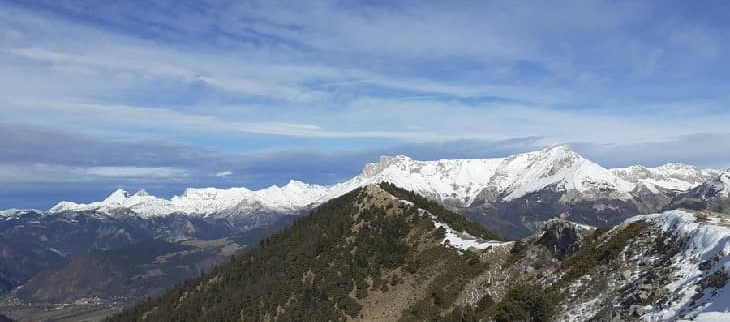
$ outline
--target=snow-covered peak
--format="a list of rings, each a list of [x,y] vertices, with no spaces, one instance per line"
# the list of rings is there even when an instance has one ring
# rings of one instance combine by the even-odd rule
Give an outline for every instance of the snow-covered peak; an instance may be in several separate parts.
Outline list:
[[[124,202],[129,196],[128,192],[122,189],[117,189],[102,202],[108,205],[116,204],[120,205],[124,203]]]
[[[273,206],[277,209],[294,209],[306,206],[322,200],[328,193],[329,189],[325,186],[313,185],[298,181],[293,180],[281,187],[275,185],[255,192],[253,193],[257,201]]]
[[[469,198],[473,198],[489,181],[497,166],[503,159],[499,158],[491,159],[445,159],[433,161],[421,161],[402,156],[395,157],[381,157],[380,162],[367,164],[359,175],[348,181],[332,186],[327,198],[332,198],[343,194],[355,188],[369,184],[376,184],[383,181],[392,182],[405,189],[416,191],[427,196],[442,200],[453,199],[465,204],[469,202]]]
[[[245,194],[250,193],[250,190],[243,188],[231,188],[227,189],[209,188],[188,188],[184,190],[183,195],[174,197],[173,199],[207,200],[217,200],[226,199],[237,198],[241,195]]]
[[[0,218],[10,218],[15,216],[19,214],[31,211],[35,211],[33,210],[25,210],[21,209],[11,208],[12,209],[0,210]]]
[[[140,197],[149,196],[149,195],[145,189],[141,189],[137,191],[133,196]]]
[[[146,217],[168,215],[174,213],[180,213],[200,215],[208,215],[223,212],[230,209],[247,209],[246,205],[256,205],[272,211],[296,211],[313,203],[321,201],[328,191],[325,186],[312,185],[293,180],[283,187],[273,186],[261,190],[253,191],[246,188],[231,188],[227,189],[209,188],[187,188],[182,195],[166,199],[153,196],[142,190],[132,195],[121,189],[115,191],[103,201],[84,204],[69,202],[60,202],[48,211],[52,213],[67,211],[96,211],[104,213],[109,213],[117,209],[126,209]]]
[[[560,189],[585,191],[593,189],[610,189],[626,192],[630,191],[634,185],[614,175],[605,169],[579,155],[567,145],[558,145],[538,151],[520,154],[504,158],[482,159],[445,159],[433,161],[419,161],[405,156],[381,157],[380,162],[367,164],[360,175],[346,182],[334,186],[329,195],[335,197],[362,185],[388,181],[406,189],[412,190],[433,198],[463,206],[471,204],[480,193],[486,189],[494,192],[507,200],[520,197],[527,193],[540,190],[551,185],[557,185]]]
[[[543,149],[540,153],[547,153],[553,155],[563,155],[572,157],[583,158],[578,153],[574,151],[571,145],[567,144],[558,144]]]
[[[583,192],[595,190],[612,190],[620,192],[627,192],[633,189],[633,184],[614,175],[608,170],[581,156],[566,145],[561,145],[545,149],[541,151],[520,154],[505,159],[496,172],[494,183],[497,189],[507,194],[505,199],[509,200],[523,196],[528,193],[541,190],[549,186],[554,186],[559,189],[567,191],[574,190]]]
[[[568,145],[556,145],[542,150],[514,155],[504,158],[482,159],[445,159],[433,161],[419,161],[405,156],[381,157],[379,162],[367,164],[359,175],[350,180],[332,187],[328,196],[335,197],[362,185],[388,181],[406,189],[413,190],[429,197],[460,206],[466,206],[472,203],[479,194],[486,190],[496,199],[509,200],[519,198],[528,193],[538,191],[550,187],[565,191],[575,191],[585,194],[612,192],[612,197],[621,198],[630,198],[629,193],[640,185],[646,185],[655,192],[657,187],[676,190],[685,190],[697,186],[717,172],[680,164],[669,164],[656,168],[650,168],[635,166],[623,169],[606,169],[580,155]]]
[[[614,174],[626,180],[638,185],[639,184],[647,187],[653,190],[657,187],[671,190],[682,191],[693,188],[718,175],[720,171],[709,169],[701,169],[694,166],[678,163],[669,163],[655,168],[650,168],[642,166],[633,166],[626,168],[619,168],[611,170]]]
[[[396,156],[380,156],[379,162],[373,163],[367,163],[363,168],[360,176],[365,177],[374,177],[380,174],[387,169],[393,167],[407,167],[410,162],[411,164],[414,160],[407,156],[401,155]]]
[[[444,159],[432,161],[419,161],[403,155],[381,157],[378,162],[366,164],[360,174],[350,180],[328,187],[308,184],[293,180],[282,186],[273,186],[255,191],[244,188],[188,188],[181,195],[166,199],[154,197],[142,190],[130,196],[125,190],[117,190],[103,201],[86,204],[60,202],[49,211],[56,212],[72,210],[97,210],[106,211],[118,208],[126,208],[141,214],[152,215],[163,215],[177,212],[204,215],[223,212],[234,213],[244,209],[263,209],[281,211],[293,211],[337,197],[361,186],[387,181],[434,199],[456,206],[469,206],[480,196],[494,200],[511,200],[550,187],[561,191],[572,192],[571,196],[578,197],[594,195],[603,197],[607,191],[612,198],[631,198],[630,192],[642,184],[655,192],[657,187],[676,190],[686,190],[697,186],[709,179],[717,176],[720,172],[679,164],[669,164],[655,168],[636,166],[620,169],[607,169],[585,158],[566,145],[557,145],[538,151],[524,153],[502,158],[478,159]]]

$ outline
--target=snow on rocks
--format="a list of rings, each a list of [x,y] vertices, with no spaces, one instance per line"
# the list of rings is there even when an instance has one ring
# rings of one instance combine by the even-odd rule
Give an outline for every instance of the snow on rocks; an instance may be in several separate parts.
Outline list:
[[[467,250],[471,248],[481,250],[488,249],[492,247],[512,244],[512,242],[506,242],[490,240],[486,240],[473,236],[466,232],[458,232],[445,223],[439,222],[436,216],[424,209],[418,208],[419,216],[429,216],[434,224],[434,228],[438,229],[441,228],[445,231],[444,237],[440,243],[445,246],[453,247],[460,251]],[[399,199],[389,193],[388,196],[400,204],[408,206],[415,207],[415,203],[405,200]]]
[[[642,318],[647,321],[662,320],[672,320],[680,318],[702,318],[699,320],[710,320],[721,317],[726,321],[730,319],[730,293],[730,286],[727,282],[727,273],[730,269],[730,228],[712,224],[719,221],[713,218],[700,218],[695,214],[680,210],[676,210],[658,214],[633,217],[628,221],[646,220],[662,230],[685,237],[688,241],[683,250],[672,259],[672,282],[665,286],[672,299],[668,307],[660,308],[646,307],[646,313]]]
[[[497,246],[501,246],[506,244],[510,244],[510,242],[495,241],[489,240],[484,240],[473,236],[465,232],[457,232],[444,223],[437,222],[435,217],[432,217],[435,228],[443,228],[445,231],[445,236],[441,243],[443,245],[448,245],[460,250],[467,250],[471,248],[482,250]]]

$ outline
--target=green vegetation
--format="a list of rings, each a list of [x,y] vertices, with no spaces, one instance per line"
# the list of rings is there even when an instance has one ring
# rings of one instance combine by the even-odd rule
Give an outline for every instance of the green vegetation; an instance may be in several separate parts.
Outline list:
[[[446,209],[436,202],[423,197],[414,192],[400,188],[393,184],[388,182],[383,182],[379,184],[382,189],[399,199],[406,200],[414,203],[416,207],[429,211],[432,214],[441,222],[448,224],[454,230],[460,232],[466,232],[474,236],[490,240],[504,240],[497,233],[489,231],[477,223],[470,221],[463,216],[452,212]]]
[[[572,257],[568,259],[561,264],[561,269],[567,272],[564,278],[570,280],[577,278],[586,274],[599,265],[606,264],[612,259],[616,257],[628,244],[632,239],[646,229],[649,223],[639,221],[628,224],[625,228],[620,230],[608,237],[603,237],[607,234],[605,230],[596,231],[593,236],[581,250]]]
[[[401,321],[439,321],[445,318],[443,312],[448,312],[452,307],[459,294],[468,282],[488,268],[487,264],[480,261],[477,254],[467,251],[460,255],[446,248],[437,246],[428,249],[420,254],[421,266],[431,268],[435,266],[441,268],[436,270],[429,270],[427,274],[437,274],[430,284],[426,296],[406,310],[401,317]]]
[[[525,321],[550,321],[560,300],[560,298],[556,292],[552,290],[543,290],[533,285],[524,284],[520,284],[511,288],[502,300],[490,310],[496,322]]]
[[[516,285],[509,289],[502,300],[495,303],[489,295],[485,295],[475,306],[460,306],[455,308],[446,316],[445,321],[473,322],[482,321],[510,322],[513,321],[532,321],[536,322],[547,321],[551,321],[554,314],[560,301],[559,293],[553,289],[549,289],[545,290],[532,284],[524,283]]]
[[[510,254],[507,260],[505,265],[508,266],[512,265],[515,263],[523,256],[525,251],[527,250],[528,246],[527,242],[524,240],[518,240],[514,242],[513,246],[510,250]]]
[[[261,241],[260,246],[234,258],[229,264],[218,268],[198,279],[188,281],[161,297],[150,299],[113,317],[108,321],[139,321],[143,315],[149,321],[342,321],[355,317],[367,319],[374,307],[392,299],[391,317],[405,321],[549,321],[555,316],[565,283],[592,271],[597,266],[610,263],[647,224],[636,222],[609,234],[602,230],[594,234],[577,254],[560,264],[557,270],[566,272],[562,279],[546,288],[540,287],[543,275],[527,276],[509,283],[503,297],[497,300],[486,294],[474,305],[460,306],[457,301],[467,285],[491,267],[479,252],[459,251],[440,245],[445,233],[444,229],[436,229],[430,217],[420,215],[418,208],[426,209],[439,220],[454,228],[482,238],[494,239],[498,237],[482,227],[448,211],[434,202],[388,183],[381,183],[381,188],[397,198],[413,202],[415,206],[383,198],[386,194],[362,188],[323,204],[309,216],[301,218],[289,228]],[[505,269],[514,269],[510,265],[520,261],[532,245],[524,241],[517,241],[507,255]]]
[[[331,201],[321,206],[311,215],[298,220],[292,227],[263,240],[258,248],[236,258],[229,264],[216,269],[197,280],[187,282],[164,296],[149,300],[109,319],[111,321],[136,321],[144,314],[151,321],[261,321],[275,316],[281,321],[342,321],[348,316],[357,316],[361,307],[350,294],[356,287],[360,293],[367,292],[366,277],[376,277],[382,266],[393,265],[403,261],[399,256],[402,252],[403,245],[397,242],[398,236],[404,230],[402,222],[394,221],[386,217],[382,209],[368,209],[361,217],[368,217],[373,219],[358,237],[367,239],[358,241],[361,248],[355,249],[355,243],[349,243],[345,240],[351,233],[355,214],[359,212],[355,203],[362,190],[358,189],[342,197]],[[376,231],[384,234],[374,233],[368,239],[365,231]]]
[[[289,228],[261,241],[260,246],[233,259],[231,263],[215,269],[201,278],[184,283],[163,296],[151,299],[113,317],[108,321],[135,321],[144,316],[151,321],[260,321],[268,319],[282,321],[342,321],[361,314],[363,300],[372,292],[389,292],[394,288],[401,287],[405,280],[424,282],[434,280],[427,287],[428,294],[410,309],[407,320],[441,319],[453,306],[454,301],[467,282],[489,266],[479,260],[478,255],[468,251],[460,254],[439,244],[439,234],[445,233],[434,228],[432,220],[420,214],[416,207],[389,201],[381,204],[363,189],[357,190],[323,204],[310,215],[297,221]],[[469,227],[476,225],[466,221],[424,198],[408,195],[417,205],[422,204],[450,225]],[[473,234],[493,239],[485,230],[470,228]],[[402,195],[404,190],[388,187]],[[363,207],[358,206],[369,201],[371,206]]]

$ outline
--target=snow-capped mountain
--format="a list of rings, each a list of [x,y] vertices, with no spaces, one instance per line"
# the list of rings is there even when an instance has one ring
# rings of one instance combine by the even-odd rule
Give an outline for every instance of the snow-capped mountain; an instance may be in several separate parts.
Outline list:
[[[331,189],[338,193],[366,184],[388,181],[402,187],[442,201],[449,201],[458,206],[469,206],[481,192],[491,192],[492,199],[506,201],[522,197],[526,194],[552,186],[560,190],[584,192],[606,190],[627,193],[634,189],[635,184],[584,158],[565,145],[561,145],[534,152],[520,154],[504,158],[482,159],[460,159],[429,161],[417,161],[405,156],[389,157],[382,157],[380,162],[366,165],[361,174],[347,182],[335,186]]]
[[[350,180],[332,187],[330,197],[332,197],[366,184],[388,181],[438,200],[452,203],[462,207],[471,205],[480,194],[487,194],[492,201],[509,201],[549,187],[564,191],[575,191],[585,194],[611,191],[617,199],[631,199],[630,192],[640,186],[646,186],[653,190],[660,188],[673,191],[682,191],[698,186],[719,172],[715,170],[705,170],[686,165],[673,163],[654,168],[640,166],[618,169],[607,169],[581,156],[566,145],[559,145],[539,151],[525,153],[504,158],[482,159],[448,159],[433,161],[418,161],[405,156],[381,157],[380,162],[367,164],[361,174]]]
[[[218,189],[214,188],[188,189],[181,195],[168,199],[157,198],[141,191],[131,195],[122,190],[117,190],[103,201],[86,204],[62,202],[50,209],[51,213],[70,211],[93,211],[108,213],[118,209],[126,209],[145,217],[168,215],[174,213],[201,215],[223,214],[227,215],[248,214],[256,212],[296,212],[336,197],[361,186],[387,181],[457,208],[469,207],[478,202],[509,202],[546,189],[566,194],[560,202],[574,202],[578,200],[606,199],[628,201],[636,198],[631,192],[644,186],[654,193],[662,191],[681,191],[696,187],[720,172],[713,170],[705,170],[682,164],[669,164],[655,168],[639,166],[617,169],[607,169],[581,156],[566,145],[558,145],[538,151],[519,154],[503,158],[479,159],[445,159],[433,161],[419,161],[406,156],[382,157],[379,162],[366,164],[360,174],[347,181],[328,187],[293,181],[282,187],[275,186],[255,191],[243,188]]]
[[[620,177],[635,184],[641,184],[653,190],[656,188],[661,188],[679,191],[684,191],[695,187],[720,174],[720,171],[712,169],[701,169],[697,167],[678,163],[669,163],[652,169],[642,166],[633,166],[626,168],[611,169],[611,172]]]
[[[217,188],[186,189],[182,195],[173,197],[169,200],[149,195],[146,191],[141,190],[131,195],[122,189],[118,189],[103,201],[86,204],[80,204],[72,202],[61,202],[50,209],[51,214],[67,211],[96,211],[104,213],[123,208],[146,217],[168,215],[174,213],[205,215],[220,213],[233,208],[260,207],[270,211],[291,212],[300,210],[323,198],[329,190],[323,186],[312,185],[293,180],[283,187],[273,186],[263,189],[254,191],[244,188],[216,189]]]
[[[313,212],[308,219],[294,224],[288,232],[271,239],[256,252],[225,265],[162,296],[161,300],[145,302],[122,313],[125,321],[151,320],[172,321],[180,311],[186,318],[196,320],[216,320],[218,312],[245,312],[251,320],[306,320],[305,310],[322,314],[321,321],[331,315],[340,319],[428,321],[435,320],[478,321],[726,321],[730,318],[730,286],[728,272],[730,265],[730,217],[726,215],[678,210],[632,217],[610,229],[600,229],[559,219],[550,219],[541,230],[530,236],[516,241],[495,240],[490,232],[463,225],[459,216],[436,204],[389,184],[380,184],[358,189]],[[321,294],[342,294],[338,304],[306,302],[313,284]],[[231,296],[232,301],[215,301],[220,294],[247,294],[262,301],[236,301],[243,296]],[[330,282],[342,274],[358,293],[341,293],[341,283]],[[375,272],[345,275],[359,260]],[[383,276],[376,288],[367,285],[372,276]],[[393,258],[389,265],[378,265],[377,258]],[[381,246],[361,247],[382,240],[389,241]],[[303,278],[310,280],[292,286],[290,281]],[[398,245],[399,251],[393,251],[392,245]],[[361,303],[349,308],[348,303]]]
[[[698,186],[676,195],[667,207],[668,209],[685,208],[699,210],[707,210],[719,212],[727,212],[730,208],[730,169],[714,177]]]

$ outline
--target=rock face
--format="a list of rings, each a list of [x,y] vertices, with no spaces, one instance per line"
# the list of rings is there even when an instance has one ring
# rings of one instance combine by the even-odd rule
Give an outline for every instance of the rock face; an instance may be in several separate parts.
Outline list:
[[[548,221],[543,229],[543,231],[538,243],[551,251],[555,257],[562,260],[576,253],[583,244],[586,237],[591,235],[597,228],[583,225],[559,219],[554,219]]]
[[[685,208],[696,210],[707,210],[717,212],[730,212],[730,169],[707,181],[700,185],[685,192],[679,193],[666,208],[670,209]]]
[[[587,282],[580,282],[584,289],[574,293],[565,301],[567,310],[564,317],[591,316],[600,320],[638,318],[645,320],[670,320],[708,317],[727,311],[729,307],[724,299],[730,291],[726,286],[728,268],[726,262],[730,245],[730,231],[727,217],[721,214],[691,213],[683,211],[672,211],[661,214],[635,217],[625,224],[617,227],[607,234],[616,238],[627,238],[627,242],[604,264],[585,272]],[[631,230],[632,225],[641,228],[623,237],[621,232]],[[594,252],[601,249],[597,247],[588,247],[580,252]],[[592,287],[602,288],[597,294],[587,291]],[[725,320],[730,316],[723,315]]]

